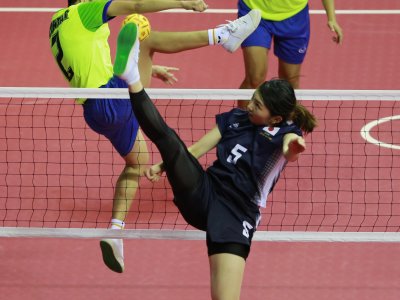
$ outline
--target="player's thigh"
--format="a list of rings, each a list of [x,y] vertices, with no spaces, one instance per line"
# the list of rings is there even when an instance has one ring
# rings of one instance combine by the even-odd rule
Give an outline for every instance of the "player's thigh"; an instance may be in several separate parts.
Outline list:
[[[243,55],[245,67],[245,71],[246,79],[254,88],[264,81],[267,73],[268,63],[268,49],[263,47],[257,46],[253,46],[249,47],[243,47]]]
[[[161,147],[159,148],[163,159],[165,171],[175,196],[182,195],[186,195],[190,194],[200,186],[205,179],[205,172],[203,168],[200,164],[197,158],[194,157],[188,150],[185,144],[176,133],[175,131],[171,130],[171,131],[162,142],[156,144]],[[205,187],[203,191],[209,191]]]
[[[211,288],[212,300],[223,300],[227,299],[231,300],[240,299],[240,294],[243,277],[245,266],[245,260],[241,257],[233,254],[225,253],[219,253],[221,254],[216,254],[209,257],[210,271]]]
[[[130,101],[127,99],[88,99],[84,104],[84,117],[86,122],[91,129],[107,138],[122,157],[126,156],[132,151],[137,134],[139,125],[132,111],[132,107]]]
[[[152,76],[153,56],[154,52],[153,54],[151,47],[153,32],[149,35],[149,37],[148,38],[141,42],[140,46],[139,61],[139,72],[141,77],[141,81],[144,87],[146,88],[150,87],[151,83]]]
[[[142,133],[140,129],[139,129],[137,133],[135,141],[131,151],[127,154],[124,158],[127,164],[133,166],[138,166],[145,167],[149,160],[149,155],[148,151],[147,144]]]

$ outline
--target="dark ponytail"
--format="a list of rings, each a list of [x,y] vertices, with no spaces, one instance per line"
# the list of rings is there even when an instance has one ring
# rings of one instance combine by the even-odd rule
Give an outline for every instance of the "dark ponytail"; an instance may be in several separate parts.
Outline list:
[[[317,125],[317,120],[315,116],[305,107],[301,104],[297,103],[289,119],[293,121],[300,129],[306,133],[309,133],[313,131],[313,130]]]

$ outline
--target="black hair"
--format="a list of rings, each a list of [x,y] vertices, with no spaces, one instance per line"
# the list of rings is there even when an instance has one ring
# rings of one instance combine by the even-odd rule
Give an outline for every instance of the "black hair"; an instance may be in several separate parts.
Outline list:
[[[297,100],[293,89],[289,82],[285,80],[279,79],[272,79],[261,84],[258,89],[262,98],[264,105],[266,106],[273,116],[281,116],[285,121],[289,117],[291,113],[294,109],[296,105]]]
[[[294,90],[290,83],[286,80],[280,79],[272,79],[261,84],[258,88],[264,104],[268,109],[272,116],[281,116],[284,121],[291,120],[305,132],[312,132],[317,125],[317,120],[313,114],[306,109],[303,105],[299,104],[296,98]]]

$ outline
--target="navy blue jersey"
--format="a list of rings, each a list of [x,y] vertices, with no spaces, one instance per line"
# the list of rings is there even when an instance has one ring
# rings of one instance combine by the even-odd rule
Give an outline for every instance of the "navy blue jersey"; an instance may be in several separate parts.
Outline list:
[[[291,121],[282,122],[275,127],[256,126],[250,122],[247,111],[236,108],[228,112],[217,115],[216,120],[218,127],[222,137],[217,146],[217,160],[206,170],[212,177],[214,181],[217,181],[221,191],[227,198],[239,203],[245,204],[249,201],[259,206],[265,207],[268,194],[271,192],[281,173],[287,162],[282,153],[284,135],[288,133],[294,133],[302,137],[302,131]]]

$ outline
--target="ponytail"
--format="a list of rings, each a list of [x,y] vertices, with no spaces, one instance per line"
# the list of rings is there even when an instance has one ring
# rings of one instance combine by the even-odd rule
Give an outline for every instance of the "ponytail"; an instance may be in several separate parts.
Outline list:
[[[306,133],[311,133],[313,130],[318,124],[318,122],[315,116],[305,107],[302,104],[296,103],[296,105],[293,112],[289,119],[293,121],[300,129]]]

